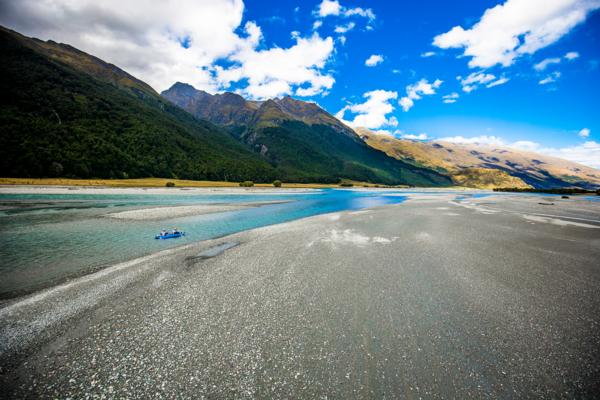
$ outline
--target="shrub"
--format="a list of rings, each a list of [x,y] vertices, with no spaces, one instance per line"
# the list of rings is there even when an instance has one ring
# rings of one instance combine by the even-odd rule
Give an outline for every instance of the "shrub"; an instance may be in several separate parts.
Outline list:
[[[252,187],[254,186],[254,182],[252,181],[243,181],[245,182],[240,182],[239,185],[241,187]]]
[[[175,187],[175,183],[170,181],[168,182],[166,182],[165,186],[168,187]]]
[[[273,186],[276,187],[280,187],[282,186],[282,182],[280,180],[276,180],[273,182]]]
[[[50,176],[54,177],[58,177],[62,175],[64,170],[63,165],[57,162],[52,162],[49,167],[49,172]]]
[[[341,187],[353,187],[353,184],[352,183],[344,182],[339,185]]]

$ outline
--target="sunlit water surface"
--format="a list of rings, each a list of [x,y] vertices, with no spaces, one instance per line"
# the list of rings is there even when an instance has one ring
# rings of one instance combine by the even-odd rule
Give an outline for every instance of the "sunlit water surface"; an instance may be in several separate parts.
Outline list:
[[[0,194],[0,297],[9,297],[57,283],[67,278],[87,273],[102,267],[168,248],[217,237],[249,229],[293,220],[314,215],[344,210],[353,210],[401,202],[406,198],[390,192],[367,192],[344,190],[324,190],[301,194],[193,195],[187,193],[158,195],[154,194],[114,195],[101,194],[33,195]],[[270,201],[283,200],[288,202],[221,213],[146,221],[123,220],[104,217],[108,213],[148,207],[182,205]],[[187,233],[183,238],[167,240],[155,240],[154,236],[161,228],[177,226]]]

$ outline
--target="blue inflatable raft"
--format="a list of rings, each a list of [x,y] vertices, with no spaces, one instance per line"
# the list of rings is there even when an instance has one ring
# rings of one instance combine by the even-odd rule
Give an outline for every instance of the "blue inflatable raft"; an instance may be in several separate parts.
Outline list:
[[[165,239],[178,238],[184,236],[185,236],[185,232],[176,232],[174,233],[167,233],[163,235],[160,234],[155,236],[155,239]]]

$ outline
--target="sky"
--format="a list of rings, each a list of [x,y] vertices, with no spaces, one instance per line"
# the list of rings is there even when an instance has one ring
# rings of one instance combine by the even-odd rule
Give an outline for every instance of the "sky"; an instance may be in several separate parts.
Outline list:
[[[562,157],[600,169],[600,0],[501,0],[457,1],[279,0],[145,0],[1,0],[0,23],[26,35],[67,43],[117,65],[162,92],[178,80],[212,93],[233,91],[257,100],[287,95],[315,102],[353,127],[363,126],[382,133],[413,140],[434,140],[501,145]]]

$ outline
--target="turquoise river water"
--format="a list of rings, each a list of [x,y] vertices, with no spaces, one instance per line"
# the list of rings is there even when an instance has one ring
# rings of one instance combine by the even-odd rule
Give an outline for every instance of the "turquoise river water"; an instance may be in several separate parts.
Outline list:
[[[346,210],[352,210],[402,202],[406,197],[390,192],[369,192],[345,190],[323,190],[298,194],[259,194],[237,195],[193,194],[182,191],[164,195],[148,194],[122,195],[106,194],[0,194],[0,298],[12,297],[61,282],[70,277],[81,275],[115,263],[183,244],[209,239],[249,229],[293,220],[318,214]],[[104,217],[108,213],[149,207],[183,205],[273,201],[284,200],[288,202],[219,213],[157,220],[122,220]],[[154,235],[162,228],[176,226],[186,232],[186,237],[170,240],[155,240]]]

